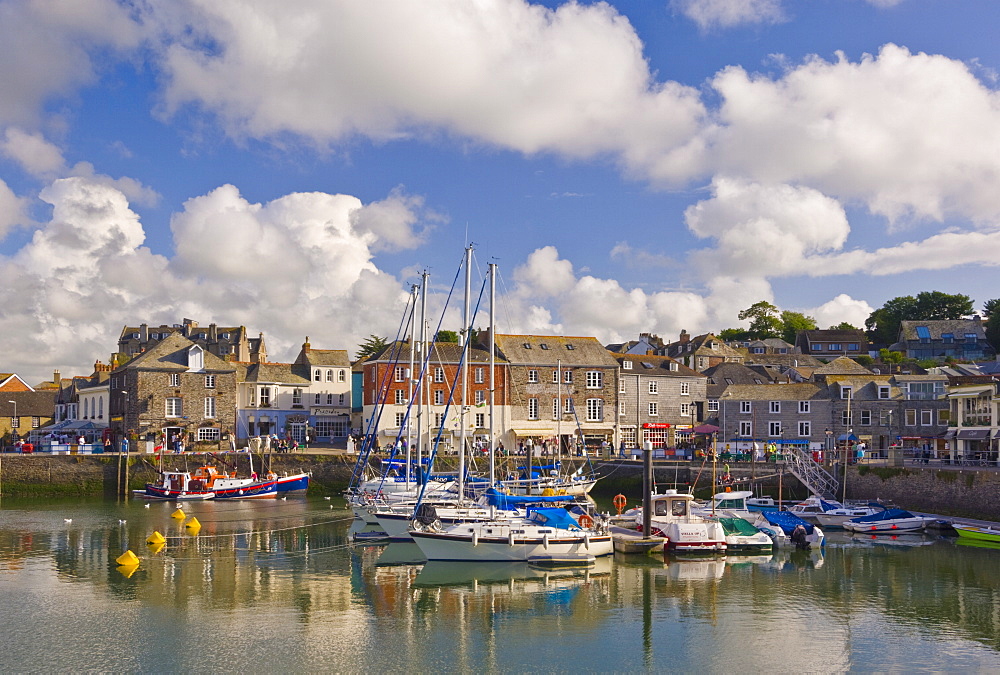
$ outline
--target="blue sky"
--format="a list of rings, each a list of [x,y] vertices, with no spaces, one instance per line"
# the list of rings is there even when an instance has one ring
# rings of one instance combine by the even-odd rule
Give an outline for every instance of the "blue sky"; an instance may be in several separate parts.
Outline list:
[[[670,338],[737,325],[736,313],[761,298],[814,316],[821,325],[862,321],[890,297],[930,290],[969,294],[979,306],[997,293],[995,266],[1000,256],[1000,99],[996,93],[1000,54],[994,38],[1000,5],[984,0],[628,0],[608,3],[531,3],[518,0],[218,2],[187,0],[170,3],[0,0],[0,273],[9,299],[0,309],[4,369],[40,380],[53,370],[84,375],[96,359],[106,360],[124,324],[173,323],[187,317],[264,331],[275,360],[291,359],[306,334],[316,347],[351,350],[370,333],[393,336],[408,286],[425,267],[431,271],[436,310],[470,239],[480,268],[495,259],[502,275],[501,331],[593,335],[608,343],[651,331]]]

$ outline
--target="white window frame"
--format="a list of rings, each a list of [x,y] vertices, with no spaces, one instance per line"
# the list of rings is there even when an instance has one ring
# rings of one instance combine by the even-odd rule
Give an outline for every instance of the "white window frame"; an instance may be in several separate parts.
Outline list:
[[[934,426],[934,417],[932,409],[921,409],[919,413],[920,421],[920,426]]]
[[[860,410],[859,425],[862,426],[871,426],[872,422],[872,411],[867,409],[863,410]]]
[[[803,437],[811,437],[811,421],[798,421],[798,436]]]
[[[538,369],[529,369],[527,372],[527,383],[538,383],[539,380],[538,375]]]
[[[690,417],[690,412],[691,404],[682,402],[680,405],[680,415],[683,417]]]
[[[769,413],[774,414],[780,414],[781,410],[781,401],[769,401]]]
[[[811,414],[811,401],[798,401],[798,414]]]
[[[220,428],[215,427],[199,427],[196,437],[196,441],[209,442],[215,442],[220,440],[221,436]]]
[[[707,399],[707,412],[719,412],[719,399]]]
[[[538,399],[533,397],[528,399],[527,404],[527,418],[530,420],[538,420],[539,418]]]
[[[748,414],[752,413],[752,405],[751,401],[743,400],[745,401],[740,401],[740,414]]]
[[[654,416],[658,416],[658,403],[654,401],[652,402],[648,402],[648,408],[647,412],[648,416],[652,417]]]
[[[601,389],[603,386],[603,373],[600,371],[586,371],[586,389]]]
[[[878,399],[882,400],[886,400],[890,399],[891,395],[891,389],[889,385],[878,385]]]
[[[180,397],[167,397],[165,400],[165,418],[178,418],[183,416],[183,399]]]
[[[841,386],[840,392],[842,400],[851,399],[853,396],[853,386]]]
[[[394,369],[394,382],[404,382],[406,378],[405,367],[401,366],[396,366]]]
[[[690,395],[690,382],[680,382],[680,395],[685,396]]]
[[[603,421],[603,399],[597,398],[591,398],[586,400],[586,421],[591,422],[598,422]]]
[[[436,366],[434,372],[434,377],[433,381],[436,383],[444,383],[445,379],[444,374],[444,367]]]
[[[654,395],[658,394],[658,384],[656,380],[650,380],[648,383],[648,392],[650,395]]]
[[[180,387],[180,374],[176,373],[171,373],[168,375],[169,381],[169,386],[174,387]]]
[[[769,437],[780,437],[783,431],[782,424],[780,421],[769,421]]]
[[[739,431],[738,435],[741,437],[752,437],[752,421],[739,421]]]
[[[477,384],[481,384],[485,382],[484,375],[484,368],[480,367],[476,367],[474,370],[474,382]]]
[[[444,405],[444,390],[434,390],[433,394],[434,400],[433,405]]]
[[[302,405],[302,398],[303,390],[300,388],[293,388],[292,393],[292,405]]]
[[[212,388],[212,389],[216,388],[216,376],[212,374],[206,374],[205,377],[205,388]]]
[[[209,396],[204,398],[204,417],[207,418],[214,419],[216,416],[216,397],[212,396]]]

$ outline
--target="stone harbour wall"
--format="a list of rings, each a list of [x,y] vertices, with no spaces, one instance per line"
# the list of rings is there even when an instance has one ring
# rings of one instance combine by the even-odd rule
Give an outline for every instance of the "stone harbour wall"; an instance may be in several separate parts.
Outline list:
[[[993,470],[952,469],[904,467],[851,467],[848,473],[847,494],[849,499],[873,499],[878,498],[890,500],[899,507],[911,510],[951,516],[961,516],[992,521],[1000,521],[1000,500],[996,499],[1000,491],[1000,474]]]

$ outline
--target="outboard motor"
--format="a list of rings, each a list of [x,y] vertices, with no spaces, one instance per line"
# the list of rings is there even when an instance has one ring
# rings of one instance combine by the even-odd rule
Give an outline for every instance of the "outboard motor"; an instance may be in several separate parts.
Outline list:
[[[793,542],[798,550],[807,550],[809,547],[809,543],[807,540],[807,533],[806,529],[803,525],[799,524],[794,529],[790,536],[791,541]]]

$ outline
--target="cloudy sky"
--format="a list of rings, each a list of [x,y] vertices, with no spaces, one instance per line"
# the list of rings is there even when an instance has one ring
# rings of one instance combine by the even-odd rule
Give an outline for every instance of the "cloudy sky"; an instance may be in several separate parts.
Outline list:
[[[429,270],[434,311],[441,308],[469,241],[475,246],[477,280],[489,261],[500,267],[499,331],[593,336],[608,343],[651,331],[670,338],[737,325],[736,313],[759,299],[816,316],[822,327],[845,320],[858,325],[888,298],[928,290],[969,294],[978,304],[1000,295],[995,267],[1000,257],[1000,45],[993,34],[1000,18],[997,0],[616,0],[612,2],[527,2],[523,0],[121,0],[0,0],[0,275],[5,293],[0,308],[1,371],[17,372],[33,383],[58,368],[65,374],[88,374],[95,359],[107,360],[123,324],[174,323],[185,317],[264,332],[273,360],[290,360],[307,334],[315,347],[351,351],[370,333],[394,338],[410,285]],[[457,328],[457,301],[444,327]]]

